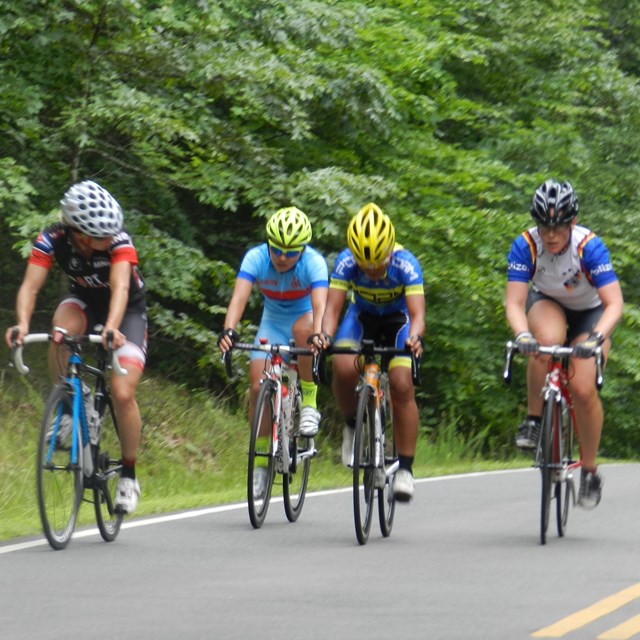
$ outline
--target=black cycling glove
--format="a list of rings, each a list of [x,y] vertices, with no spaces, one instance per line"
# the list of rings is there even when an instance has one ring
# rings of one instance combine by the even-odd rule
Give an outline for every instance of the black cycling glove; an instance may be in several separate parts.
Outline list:
[[[230,328],[226,328],[220,333],[218,337],[217,344],[219,347],[221,342],[224,337],[229,337],[233,345],[239,338],[239,333],[235,330]]]

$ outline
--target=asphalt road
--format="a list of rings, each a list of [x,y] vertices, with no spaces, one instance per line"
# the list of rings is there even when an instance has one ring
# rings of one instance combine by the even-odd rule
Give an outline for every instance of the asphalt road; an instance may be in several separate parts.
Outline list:
[[[603,502],[595,511],[572,509],[566,537],[559,539],[551,527],[547,546],[539,545],[539,473],[531,470],[469,475],[418,481],[414,503],[398,506],[392,537],[383,540],[375,522],[368,545],[358,546],[353,529],[350,490],[310,494],[299,522],[287,523],[281,502],[273,502],[262,530],[251,529],[245,505],[206,509],[164,517],[130,520],[112,545],[102,542],[96,530],[79,531],[66,550],[54,553],[42,539],[14,541],[0,546],[0,637],[13,640],[94,638],[151,639],[378,639],[389,638],[522,640],[533,637],[561,637],[570,640],[620,640],[640,634],[640,514],[638,503],[640,465],[602,466],[605,482]]]

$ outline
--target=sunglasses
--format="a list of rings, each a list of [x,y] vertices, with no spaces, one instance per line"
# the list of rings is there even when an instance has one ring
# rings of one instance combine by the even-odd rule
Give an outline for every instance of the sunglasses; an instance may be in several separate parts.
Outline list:
[[[562,233],[570,229],[572,223],[563,223],[555,225],[550,225],[538,224],[537,227],[540,234]]]
[[[271,243],[268,243],[270,249],[277,258],[283,255],[287,258],[293,258],[297,256],[303,252],[304,247],[301,247],[293,249],[286,249],[275,245]]]

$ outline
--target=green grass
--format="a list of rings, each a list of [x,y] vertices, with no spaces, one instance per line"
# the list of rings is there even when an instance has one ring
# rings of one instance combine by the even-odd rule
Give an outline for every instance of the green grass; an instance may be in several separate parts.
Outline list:
[[[142,381],[138,397],[144,425],[143,437],[137,470],[142,489],[142,498],[136,515],[141,516],[205,506],[244,501],[246,496],[246,453],[248,441],[248,429],[244,411],[231,412],[223,402],[202,392],[190,391],[149,373]],[[4,474],[0,487],[0,540],[40,534],[41,528],[37,511],[35,487],[35,454],[38,426],[48,385],[43,372],[35,372],[24,378],[11,369],[0,372],[0,413],[2,420],[0,431],[0,467]],[[420,440],[414,470],[416,477],[422,477],[530,465],[530,460],[519,458],[505,462],[488,462],[478,457],[479,448],[461,438],[453,429],[444,429],[435,443]],[[309,491],[350,485],[351,473],[339,464],[341,427],[328,424],[315,441],[320,455],[313,460]],[[85,504],[81,507],[79,525],[95,523],[91,505]]]

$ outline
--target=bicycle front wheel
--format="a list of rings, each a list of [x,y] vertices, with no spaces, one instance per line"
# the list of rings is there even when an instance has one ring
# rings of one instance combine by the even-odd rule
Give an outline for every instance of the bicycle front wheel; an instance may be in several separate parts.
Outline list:
[[[73,396],[66,384],[58,384],[53,387],[46,402],[44,414],[41,422],[37,456],[36,481],[39,511],[44,533],[51,547],[57,550],[64,549],[70,540],[74,529],[83,492],[83,476],[81,462],[81,444],[78,448],[78,460],[73,463],[71,459],[72,425],[72,412]]]
[[[381,419],[381,427],[384,440],[384,470],[380,469],[375,472],[380,476],[377,480],[376,485],[378,492],[378,509],[380,529],[383,536],[388,537],[392,530],[395,512],[395,500],[393,499],[392,484],[393,475],[389,475],[387,471],[391,466],[395,466],[397,462],[397,455],[393,433],[393,427],[387,407],[381,407],[380,415]]]
[[[372,520],[374,496],[375,457],[374,452],[375,442],[374,421],[375,403],[373,389],[366,384],[359,392],[354,439],[353,482],[353,501],[356,536],[361,545],[365,545],[368,539]]]
[[[273,486],[275,470],[274,459],[272,448],[272,432],[274,420],[273,402],[276,386],[272,380],[265,380],[258,393],[254,415],[252,420],[248,461],[247,484],[248,507],[251,524],[255,528],[260,528],[264,521],[269,505]]]
[[[548,528],[552,487],[553,447],[554,433],[556,428],[555,421],[557,417],[556,405],[556,393],[550,392],[544,403],[541,424],[541,457],[540,461],[541,479],[541,507],[540,536],[541,544],[546,544],[546,537]]]
[[[578,456],[575,445],[573,425],[568,408],[563,398],[558,409],[557,425],[561,425],[562,430],[558,440],[563,446],[558,456],[562,464],[562,481],[557,483],[555,494],[557,503],[556,508],[557,530],[560,537],[565,535],[570,507],[575,498],[575,491],[573,477],[573,466]]]
[[[118,535],[123,519],[123,513],[115,510],[116,491],[122,468],[120,452],[120,445],[117,422],[110,396],[106,398],[100,437],[98,444],[94,446],[94,464],[95,474],[93,480],[93,490],[96,521],[102,538],[107,542],[112,542]]]
[[[295,522],[299,518],[305,499],[309,476],[311,459],[314,445],[313,439],[294,435],[289,440],[289,452],[290,466],[288,470],[283,476],[283,498],[286,517],[291,522]],[[299,407],[294,407],[296,428],[299,424]],[[297,404],[299,403],[296,394]]]

